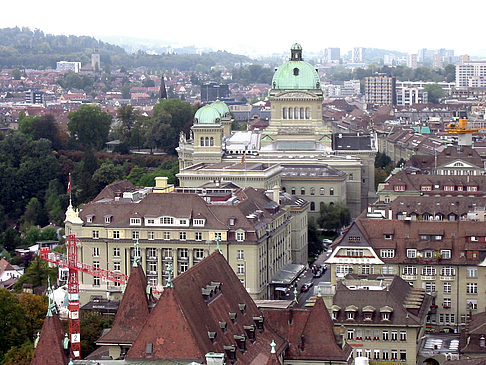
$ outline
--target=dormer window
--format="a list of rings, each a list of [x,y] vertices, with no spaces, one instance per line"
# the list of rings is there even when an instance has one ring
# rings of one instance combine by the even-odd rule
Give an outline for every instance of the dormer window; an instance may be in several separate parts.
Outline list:
[[[370,320],[372,320],[372,316],[374,314],[371,312],[365,312],[364,314],[363,312],[364,320],[372,321]]]
[[[478,187],[476,186],[467,186],[467,191],[470,192],[476,192],[478,191]]]
[[[113,216],[111,215],[105,215],[104,218],[105,223],[108,224],[112,222],[112,220]]]
[[[86,218],[87,223],[93,223],[95,215],[91,214],[89,215],[87,215]]]
[[[174,218],[172,217],[164,217],[160,218],[160,224],[165,225],[173,225],[174,223]]]
[[[236,232],[236,240],[240,242],[241,242],[245,240],[245,233],[243,232]]]
[[[382,312],[381,315],[382,320],[389,320],[390,318],[390,313],[386,312]]]
[[[130,218],[130,225],[141,225],[141,218]]]
[[[384,237],[385,240],[391,240],[393,239],[393,235],[391,234],[385,234]]]
[[[205,224],[205,219],[193,219],[193,224],[194,226],[203,227]]]
[[[421,191],[425,192],[429,192],[432,191],[432,185],[422,185],[421,187]]]
[[[444,185],[444,191],[446,191],[451,192],[455,190],[454,187],[454,185]]]
[[[355,313],[351,311],[347,312],[346,313],[346,318],[349,320],[353,320],[355,316]]]
[[[402,184],[398,185],[394,185],[393,187],[395,192],[402,192],[406,191],[406,185]]]

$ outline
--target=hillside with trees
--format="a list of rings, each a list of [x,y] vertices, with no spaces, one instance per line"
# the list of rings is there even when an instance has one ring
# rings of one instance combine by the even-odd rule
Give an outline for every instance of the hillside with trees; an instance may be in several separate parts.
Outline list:
[[[140,51],[135,54],[129,54],[121,47],[100,41],[90,36],[59,35],[45,34],[42,30],[16,27],[0,29],[0,67],[17,68],[47,69],[56,67],[56,62],[61,60],[78,61],[84,64],[89,63],[91,54],[95,48],[99,51],[102,64],[118,67],[133,68],[143,66],[156,70],[177,69],[181,71],[206,71],[216,65],[223,65],[227,67],[233,67],[235,63],[249,62],[250,58],[246,56],[233,54],[223,51],[205,53],[201,55],[197,54],[173,54],[153,55]]]

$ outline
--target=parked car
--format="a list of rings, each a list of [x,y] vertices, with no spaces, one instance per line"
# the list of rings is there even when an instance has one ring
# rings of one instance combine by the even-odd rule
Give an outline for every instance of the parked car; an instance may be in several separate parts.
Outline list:
[[[314,273],[314,278],[319,278],[321,277],[323,272],[322,271],[321,269],[318,269],[317,272]]]
[[[320,269],[323,273],[326,272],[327,268],[328,270],[328,265],[326,264],[322,264],[321,266],[320,264]]]
[[[333,243],[333,241],[329,239],[324,239],[323,238],[322,243],[328,245]]]
[[[303,284],[300,291],[302,292],[306,292],[313,286],[313,282],[307,282]]]

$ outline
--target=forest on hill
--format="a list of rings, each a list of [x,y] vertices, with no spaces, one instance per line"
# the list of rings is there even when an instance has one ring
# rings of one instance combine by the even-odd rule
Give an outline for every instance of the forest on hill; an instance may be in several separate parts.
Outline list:
[[[42,30],[17,27],[13,28],[0,28],[0,67],[4,68],[47,69],[55,69],[57,61],[78,61],[84,64],[89,63],[94,49],[99,51],[102,64],[118,67],[133,68],[144,66],[156,70],[177,69],[181,71],[206,71],[217,64],[232,68],[235,63],[251,62],[250,58],[246,56],[233,54],[225,51],[211,52],[200,54],[173,54],[153,55],[140,51],[134,54],[129,54],[121,47],[104,42],[88,36],[60,35],[45,34]]]

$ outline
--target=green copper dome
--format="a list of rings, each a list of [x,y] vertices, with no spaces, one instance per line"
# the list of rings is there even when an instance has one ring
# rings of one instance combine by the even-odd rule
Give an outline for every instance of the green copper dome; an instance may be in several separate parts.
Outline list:
[[[219,123],[221,116],[218,110],[210,105],[206,105],[197,110],[194,117],[196,123],[201,124],[215,124]]]
[[[225,116],[229,115],[230,111],[227,105],[223,102],[219,100],[218,100],[214,102],[209,105],[214,108],[219,112],[221,117],[225,117]]]
[[[291,48],[291,59],[278,68],[275,73],[272,80],[272,89],[289,90],[315,90],[321,88],[319,75],[314,67],[310,64],[302,60],[302,47],[296,42]]]

